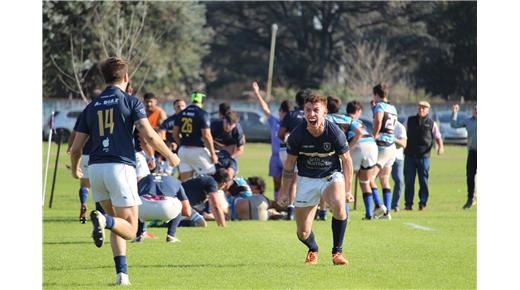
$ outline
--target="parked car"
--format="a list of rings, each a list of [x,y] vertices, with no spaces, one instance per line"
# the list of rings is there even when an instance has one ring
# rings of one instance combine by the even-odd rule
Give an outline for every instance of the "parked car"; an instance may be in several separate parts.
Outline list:
[[[467,132],[465,128],[456,128],[458,129],[451,128],[450,122],[451,118],[451,112],[442,112],[436,113],[433,117],[434,121],[436,121],[443,139],[443,142],[447,144],[467,144],[468,140]],[[463,112],[458,112],[458,120],[463,120],[468,118],[467,114]]]
[[[61,133],[62,137],[62,143],[66,143],[70,135],[73,130],[76,120],[82,111],[77,109],[67,109],[60,111],[56,111],[54,117],[54,127],[56,130],[55,132]],[[47,123],[43,124],[42,133],[44,140],[48,139],[50,129],[51,117],[50,115],[46,122]],[[53,135],[52,140],[57,143],[57,135]]]
[[[233,111],[239,115],[240,119],[240,123],[243,129],[245,135],[246,141],[266,142],[270,142],[270,128],[265,117],[263,113],[259,111],[250,109],[238,109]],[[210,113],[210,117],[212,121],[218,119],[218,111]]]

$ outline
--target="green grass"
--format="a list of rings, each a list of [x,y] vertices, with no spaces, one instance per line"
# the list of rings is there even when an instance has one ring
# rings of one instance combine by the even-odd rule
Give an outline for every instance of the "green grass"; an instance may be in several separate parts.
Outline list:
[[[350,265],[346,267],[332,267],[330,256],[332,241],[330,221],[315,222],[314,230],[321,249],[318,266],[303,265],[306,249],[295,236],[295,223],[286,221],[254,222],[230,222],[225,229],[217,228],[212,221],[208,228],[178,228],[177,237],[183,241],[172,245],[165,242],[166,228],[152,228],[148,230],[160,238],[137,244],[128,244],[129,275],[134,289],[191,288],[231,289],[264,288],[329,289],[352,288],[376,289],[387,288],[476,289],[476,209],[465,211],[461,209],[465,199],[465,147],[447,146],[445,156],[433,155],[430,173],[430,198],[427,211],[398,212],[391,221],[362,221],[364,206],[359,195],[358,210],[352,211],[344,246]],[[43,216],[43,289],[101,289],[114,287],[115,272],[109,243],[99,249],[94,246],[90,238],[91,226],[79,224],[78,181],[73,179],[65,166],[69,161],[65,154],[60,159],[53,208],[48,207],[52,167],[49,171],[47,195]],[[248,144],[244,155],[240,161],[240,176],[260,175],[264,177],[268,185],[268,192],[272,192],[272,183],[267,174],[270,151],[268,144]],[[434,229],[429,231],[412,228],[404,223],[412,223]],[[45,161],[46,144],[42,153]],[[94,208],[90,198],[89,207]],[[50,160],[53,166],[55,156]],[[55,155],[56,147],[51,150]]]

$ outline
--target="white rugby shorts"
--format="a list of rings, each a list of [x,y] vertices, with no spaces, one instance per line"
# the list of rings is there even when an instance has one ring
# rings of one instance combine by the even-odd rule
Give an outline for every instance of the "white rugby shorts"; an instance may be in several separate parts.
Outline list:
[[[336,182],[344,182],[344,177],[342,172],[336,172],[331,175],[327,177],[319,178],[313,178],[298,176],[297,181],[297,190],[295,199],[294,204],[295,207],[307,207],[314,206],[319,204],[320,198],[323,193],[330,184]]]
[[[88,169],[89,155],[82,155],[80,163],[80,168],[83,174],[82,178],[80,179],[89,179]]]
[[[212,162],[209,150],[204,147],[192,147],[180,146],[178,151],[178,155],[181,161],[179,167],[179,171],[182,173],[186,172],[195,171],[199,175],[205,174],[206,175],[213,175],[216,171],[215,165]]]
[[[94,202],[98,202],[110,199],[114,207],[129,207],[142,204],[141,200],[138,194],[136,173],[135,168],[129,165],[120,163],[101,163],[99,164],[91,164],[88,168],[90,179],[92,195]]]
[[[378,148],[375,142],[363,142],[355,145],[350,152],[353,164],[353,170],[357,172],[363,167],[363,169],[367,169],[371,168],[376,165],[378,158]]]
[[[136,152],[136,174],[137,178],[142,178],[149,175],[150,173],[150,171],[147,163],[146,158],[144,151],[139,151],[141,152]]]
[[[382,168],[387,167],[392,167],[394,162],[395,162],[396,156],[396,149],[395,144],[391,144],[393,145],[385,147],[379,146],[378,149],[378,156],[377,165]]]

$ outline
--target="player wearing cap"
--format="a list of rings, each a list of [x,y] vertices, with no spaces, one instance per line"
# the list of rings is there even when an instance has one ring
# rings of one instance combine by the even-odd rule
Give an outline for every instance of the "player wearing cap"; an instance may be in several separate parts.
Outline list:
[[[178,154],[181,160],[179,168],[180,176],[181,181],[185,181],[192,177],[196,172],[197,175],[204,174],[210,175],[215,173],[215,164],[218,163],[218,157],[214,148],[214,144],[210,129],[210,118],[208,112],[202,109],[203,103],[203,99],[206,95],[200,92],[194,92],[191,97],[193,102],[180,113],[174,123],[173,136],[176,143],[180,145],[178,150]]]
[[[389,87],[385,84],[378,84],[373,89],[373,96],[375,103],[373,110],[374,123],[372,135],[374,136],[378,149],[378,156],[377,165],[374,170],[374,177],[371,182],[372,190],[372,194],[376,207],[376,209],[373,216],[380,217],[384,214],[384,218],[390,219],[389,211],[391,204],[391,195],[390,176],[396,153],[395,141],[395,137],[394,133],[398,115],[395,107],[389,103],[388,99]],[[381,205],[379,194],[374,178],[378,173],[382,188],[384,205]]]
[[[345,265],[349,263],[342,254],[342,246],[347,226],[348,216],[345,207],[345,201],[352,202],[351,186],[353,173],[352,168],[352,161],[349,154],[349,147],[345,135],[337,125],[325,119],[327,98],[319,95],[311,94],[305,98],[304,109],[305,122],[297,126],[292,132],[287,141],[287,159],[284,165],[281,190],[279,194],[279,205],[284,206],[289,201],[290,183],[294,173],[294,168],[297,162],[298,168],[298,180],[297,191],[294,204],[298,239],[308,247],[308,251],[305,264],[314,264],[318,263],[318,247],[312,229],[312,224],[320,198],[324,198],[331,208],[333,213],[332,222],[333,241],[332,256],[333,265]]]

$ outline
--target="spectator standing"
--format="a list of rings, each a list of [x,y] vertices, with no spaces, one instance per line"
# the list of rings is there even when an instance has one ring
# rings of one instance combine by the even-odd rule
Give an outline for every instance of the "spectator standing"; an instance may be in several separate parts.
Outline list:
[[[477,172],[477,109],[476,105],[473,109],[472,117],[464,120],[458,120],[459,106],[456,104],[452,106],[452,113],[451,120],[450,124],[452,128],[460,128],[465,127],[468,133],[468,144],[467,142],[468,154],[466,167],[467,189],[468,191],[467,200],[462,209],[468,209],[477,204],[474,194],[475,188],[475,176]]]
[[[418,110],[417,115],[409,117],[406,123],[406,129],[408,137],[407,141],[407,145],[404,151],[405,158],[404,163],[405,189],[405,210],[412,210],[414,195],[415,178],[418,174],[419,182],[419,210],[423,210],[426,208],[429,195],[429,189],[428,184],[429,180],[430,158],[430,153],[435,142],[437,145],[437,152],[440,156],[444,151],[444,147],[441,135],[437,125],[429,116],[430,104],[424,100],[418,103]]]
[[[392,167],[392,178],[394,182],[394,185],[392,197],[391,209],[398,213],[399,210],[399,201],[403,191],[404,185],[404,149],[407,143],[407,139],[406,128],[398,120],[396,124],[395,132],[396,158]]]

